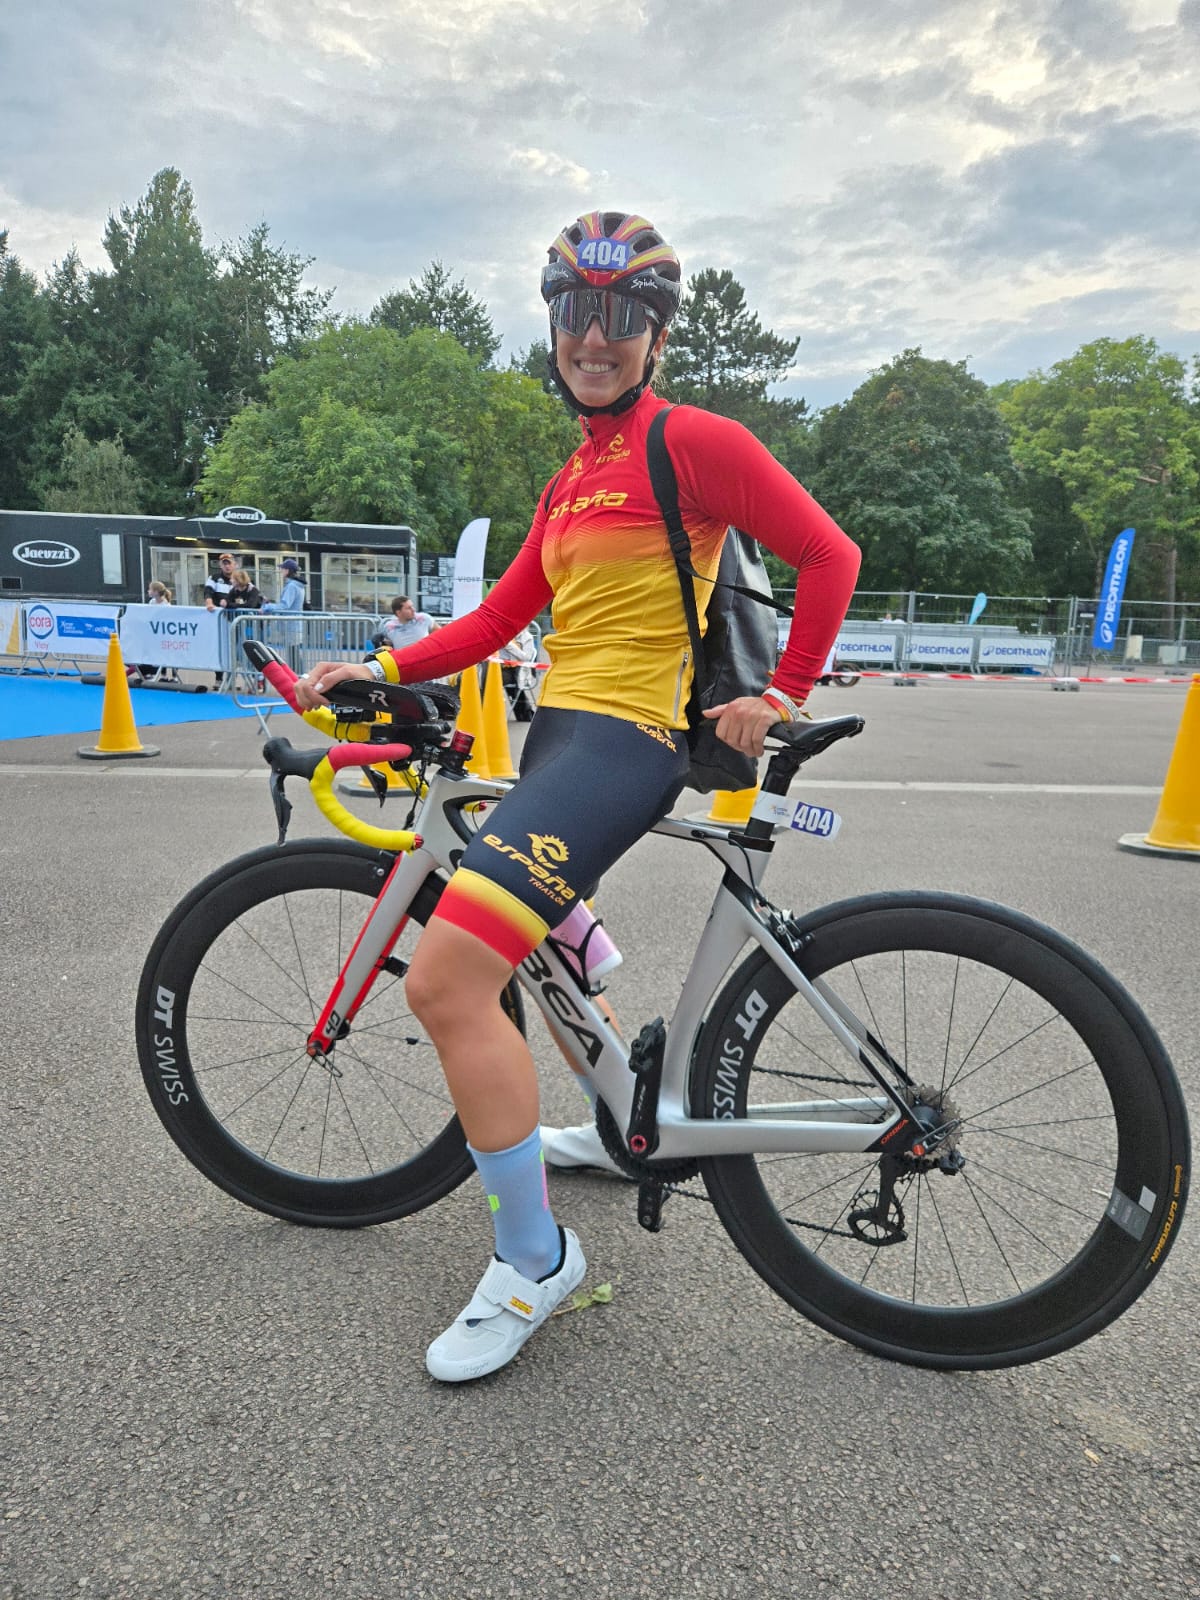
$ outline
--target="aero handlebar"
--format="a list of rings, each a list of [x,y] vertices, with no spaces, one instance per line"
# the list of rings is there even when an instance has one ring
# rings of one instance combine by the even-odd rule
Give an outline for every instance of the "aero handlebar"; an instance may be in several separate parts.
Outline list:
[[[264,748],[264,756],[277,774],[305,776],[319,810],[341,833],[363,844],[390,852],[408,852],[420,846],[420,836],[411,831],[380,828],[358,817],[340,802],[334,790],[335,779],[346,767],[367,767],[410,760],[414,747],[405,743],[368,743],[372,724],[347,721],[325,706],[309,711],[300,709],[295,693],[296,674],[271,648],[254,639],[243,645],[246,655],[286,702],[308,724],[329,737],[343,741],[324,753],[294,750],[287,739],[272,739]],[[414,776],[411,783],[416,793],[417,781]]]

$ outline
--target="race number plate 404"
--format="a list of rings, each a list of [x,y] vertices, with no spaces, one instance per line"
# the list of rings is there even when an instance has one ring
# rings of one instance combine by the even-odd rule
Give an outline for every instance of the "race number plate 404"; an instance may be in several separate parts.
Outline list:
[[[820,839],[832,839],[839,833],[843,818],[830,808],[784,796],[760,793],[750,813],[753,818],[769,822],[778,828],[787,828],[802,834]]]

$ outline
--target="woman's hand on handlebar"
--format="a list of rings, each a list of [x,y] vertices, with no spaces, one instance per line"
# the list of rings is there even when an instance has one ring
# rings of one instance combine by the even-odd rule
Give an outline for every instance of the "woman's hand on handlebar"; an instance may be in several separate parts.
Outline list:
[[[328,661],[320,663],[305,674],[297,678],[294,687],[297,701],[302,710],[311,710],[329,705],[328,694],[338,683],[349,679],[372,680],[374,676],[367,665]]]

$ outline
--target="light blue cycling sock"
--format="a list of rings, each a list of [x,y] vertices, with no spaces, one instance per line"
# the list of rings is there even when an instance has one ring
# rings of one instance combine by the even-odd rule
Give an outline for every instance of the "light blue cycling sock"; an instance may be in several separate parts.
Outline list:
[[[559,1230],[550,1209],[539,1127],[518,1145],[496,1152],[481,1152],[468,1145],[483,1184],[492,1215],[496,1255],[530,1279],[539,1279],[556,1270],[560,1263],[562,1248]]]

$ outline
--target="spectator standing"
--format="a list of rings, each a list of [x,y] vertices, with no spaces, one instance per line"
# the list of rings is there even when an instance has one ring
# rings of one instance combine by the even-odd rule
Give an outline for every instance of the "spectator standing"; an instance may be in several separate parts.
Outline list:
[[[234,570],[232,577],[232,586],[226,600],[226,609],[232,611],[263,609],[264,601],[262,594],[252,582],[247,571],[239,568]]]
[[[299,576],[299,562],[289,555],[280,562],[280,571],[285,577],[277,602],[262,602],[261,609],[264,613],[269,613],[299,616],[304,610],[306,595],[304,580]],[[295,670],[299,670],[299,653],[302,646],[302,624],[297,620],[285,624],[283,630],[283,642],[288,660]]]
[[[399,649],[426,638],[437,626],[432,617],[426,613],[417,611],[411,598],[402,595],[397,597],[391,602],[392,620],[386,623],[382,631],[386,636],[386,648]]]
[[[205,584],[203,592],[204,606],[210,611],[222,609],[232,587],[233,574],[238,562],[233,555],[226,553],[219,556],[216,571],[210,575]]]
[[[229,594],[232,588],[233,573],[237,565],[236,559],[232,554],[222,553],[218,558],[217,571],[210,575],[204,586],[203,596],[205,608],[210,612],[225,609]],[[218,669],[215,674],[215,687],[220,689],[224,681],[224,672]]]

